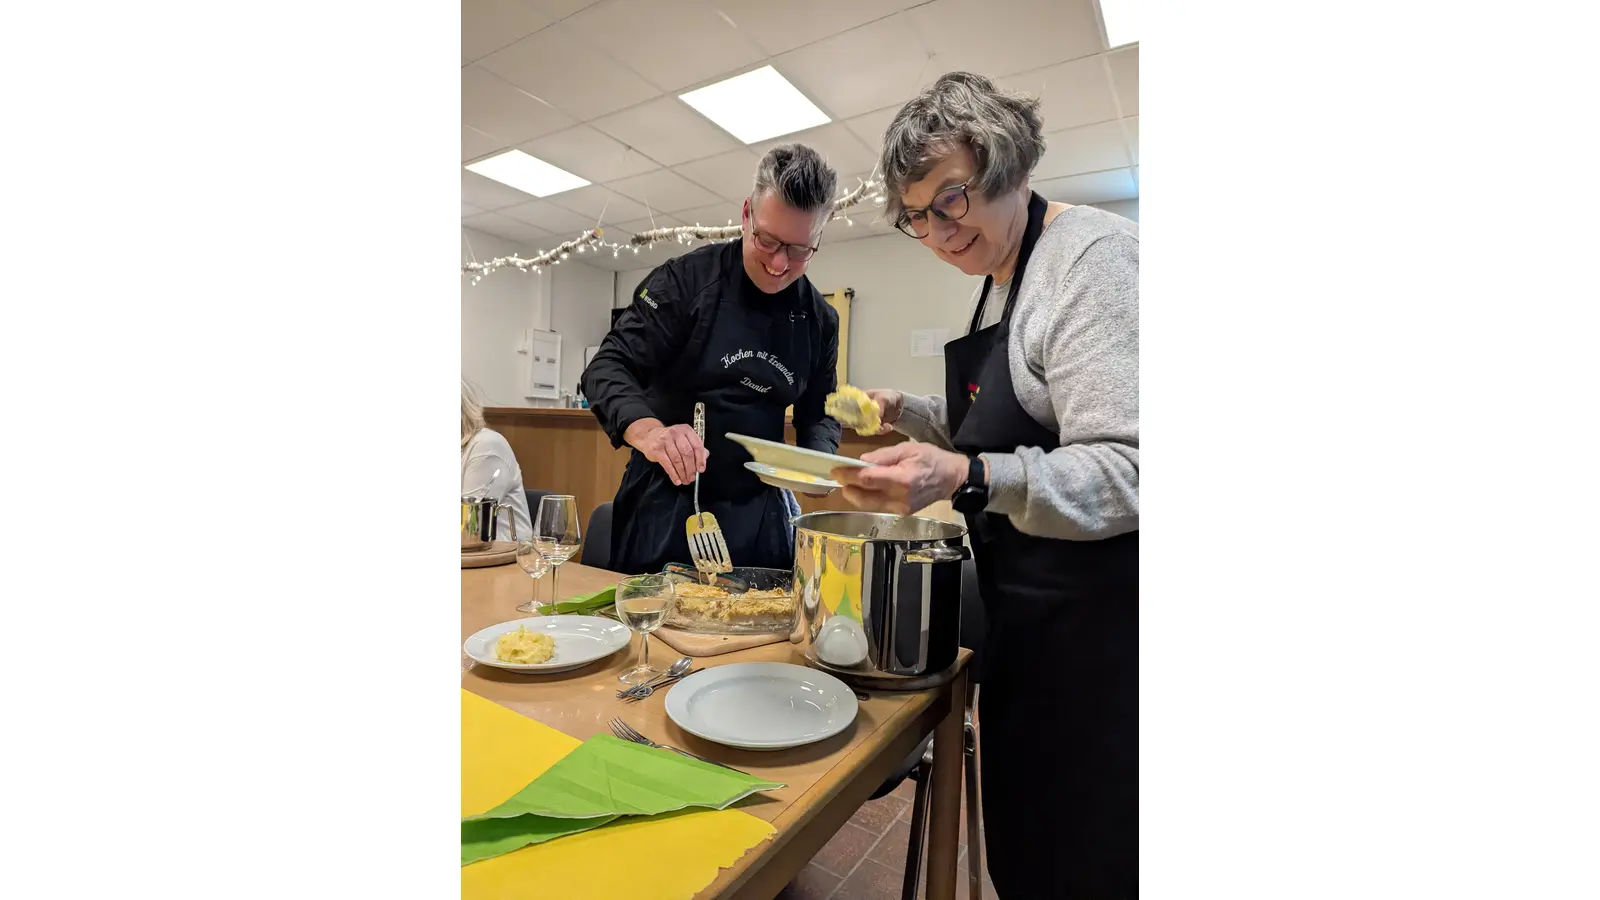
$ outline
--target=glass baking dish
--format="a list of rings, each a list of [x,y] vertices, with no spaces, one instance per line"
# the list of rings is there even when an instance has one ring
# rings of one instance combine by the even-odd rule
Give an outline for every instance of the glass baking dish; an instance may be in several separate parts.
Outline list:
[[[675,583],[674,605],[663,625],[692,633],[718,634],[792,634],[797,626],[798,608],[794,593],[792,570],[757,568],[735,568],[730,572],[718,574],[712,583],[689,565],[670,564],[661,572]]]

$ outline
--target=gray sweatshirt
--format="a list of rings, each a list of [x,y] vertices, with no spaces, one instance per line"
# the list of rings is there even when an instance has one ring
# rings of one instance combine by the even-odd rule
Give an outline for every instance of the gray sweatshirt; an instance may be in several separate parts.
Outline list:
[[[1139,433],[1138,296],[1139,258],[1138,224],[1086,205],[1062,211],[1043,231],[1026,268],[1013,316],[1008,351],[1013,387],[1024,410],[1040,424],[1057,432],[1061,446],[1048,452],[1038,447],[1018,447],[1013,453],[984,453],[990,472],[990,511],[1007,515],[1019,531],[1036,536],[1076,540],[1103,539],[1138,529]],[[907,396],[895,429],[913,438],[951,449],[946,400],[940,396]],[[1007,286],[995,285],[985,311],[984,325],[997,321],[1005,303]]]

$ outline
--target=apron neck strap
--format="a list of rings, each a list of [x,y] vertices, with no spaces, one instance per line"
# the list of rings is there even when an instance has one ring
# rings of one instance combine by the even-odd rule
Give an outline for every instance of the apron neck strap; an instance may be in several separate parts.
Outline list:
[[[1026,266],[1036,243],[1042,232],[1048,202],[1038,194],[1032,191],[1028,206],[1028,218],[1019,251],[1016,266],[1012,273],[1002,319],[1008,318],[1021,285]],[[993,284],[993,275],[985,276],[979,304],[975,310],[967,332],[969,335],[978,331]]]

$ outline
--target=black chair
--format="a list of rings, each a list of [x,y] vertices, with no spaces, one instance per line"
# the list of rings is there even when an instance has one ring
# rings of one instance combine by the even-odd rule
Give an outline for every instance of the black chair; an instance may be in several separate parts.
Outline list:
[[[969,874],[969,899],[976,900],[982,897],[981,881],[983,869],[980,834],[981,808],[979,801],[977,732],[973,716],[976,700],[979,661],[987,629],[974,561],[969,559],[962,563],[961,602],[961,645],[974,653],[968,667],[968,691],[965,710],[963,759],[966,783]],[[927,831],[927,810],[931,786],[933,738],[930,734],[903,762],[870,799],[876,800],[892,792],[908,777],[916,783],[901,900],[915,900]]]
[[[612,523],[613,501],[608,501],[599,505],[591,514],[584,535],[584,542],[579,561],[582,565],[604,569],[609,568],[612,558]]]
[[[536,520],[537,518],[541,498],[555,493],[554,491],[525,488],[524,492],[528,508],[530,520]]]

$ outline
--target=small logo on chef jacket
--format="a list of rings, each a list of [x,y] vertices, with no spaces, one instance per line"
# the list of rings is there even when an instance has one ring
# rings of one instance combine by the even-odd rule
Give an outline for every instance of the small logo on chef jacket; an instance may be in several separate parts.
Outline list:
[[[653,309],[658,309],[658,303],[648,296],[648,288],[642,290],[639,296],[639,299],[649,305]]]
[[[981,389],[979,385],[974,383],[969,383],[968,387],[969,389],[969,402],[975,401]]]

